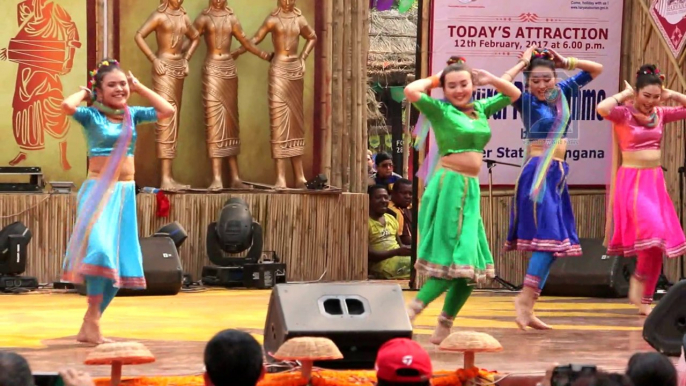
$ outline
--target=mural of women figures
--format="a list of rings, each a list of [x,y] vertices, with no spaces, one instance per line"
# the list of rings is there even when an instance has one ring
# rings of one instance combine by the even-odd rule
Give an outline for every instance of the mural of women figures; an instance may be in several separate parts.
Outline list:
[[[183,0],[161,0],[158,8],[152,13],[144,24],[136,33],[135,40],[138,46],[153,65],[152,78],[153,90],[162,96],[176,108],[176,112],[174,116],[168,119],[158,121],[156,131],[157,156],[161,161],[161,180],[160,189],[168,191],[187,190],[190,186],[180,184],[174,180],[172,170],[172,162],[176,156],[178,135],[180,127],[180,115],[184,80],[189,71],[188,61],[199,42],[199,35],[182,6]],[[157,53],[153,53],[145,41],[146,37],[152,32],[156,33]],[[184,37],[188,38],[191,43],[188,50],[184,52]]]
[[[212,162],[213,180],[208,190],[223,190],[222,173],[222,161],[227,157],[230,171],[230,188],[247,188],[240,179],[237,159],[240,149],[238,101],[238,80],[235,62],[231,54],[232,37],[235,36],[238,41],[249,50],[264,59],[269,61],[271,54],[258,49],[246,38],[239,20],[228,6],[226,0],[209,0],[209,6],[196,19],[194,25],[200,35],[204,35],[207,46],[207,53],[203,70],[203,103],[205,110],[207,150]],[[194,53],[189,52],[189,57]]]
[[[295,188],[306,189],[306,179],[304,175],[302,161],[305,144],[305,123],[303,107],[303,96],[305,61],[314,48],[317,40],[315,32],[299,9],[295,7],[296,0],[278,0],[278,6],[265,20],[252,39],[253,44],[259,44],[271,32],[274,54],[270,65],[268,86],[271,134],[271,148],[272,156],[276,161],[277,176],[275,188],[286,188],[286,160],[290,157],[295,177]],[[298,54],[299,43],[302,36],[307,42],[301,53]],[[241,48],[235,54],[243,53],[245,49]]]
[[[59,150],[61,166],[64,171],[71,169],[67,156],[67,143],[65,139],[70,125],[69,117],[62,114],[60,104],[64,98],[60,76],[71,73],[76,49],[81,47],[77,27],[66,10],[54,2],[46,0],[23,0],[17,4],[17,20],[19,27],[17,35],[11,39],[7,47],[0,49],[0,59],[18,63],[16,82],[14,91],[12,124],[14,137],[21,151],[8,163],[14,167],[27,159],[27,152],[45,150],[45,133],[59,141]]]

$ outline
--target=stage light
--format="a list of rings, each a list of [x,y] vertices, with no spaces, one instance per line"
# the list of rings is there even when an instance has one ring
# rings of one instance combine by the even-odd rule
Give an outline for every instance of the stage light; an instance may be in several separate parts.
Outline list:
[[[208,266],[203,267],[202,280],[206,285],[216,285],[228,287],[237,286],[242,286],[254,288],[271,288],[276,282],[285,282],[285,264],[275,264],[280,260],[274,252],[271,260],[266,259],[263,253],[263,230],[261,225],[253,219],[247,203],[239,198],[232,198],[226,201],[219,214],[218,221],[208,225],[206,240],[206,250],[208,259],[218,267]],[[245,257],[226,256],[232,254],[239,254],[248,251]]]
[[[12,291],[22,288],[26,288],[30,289],[39,287],[36,279],[32,277],[19,276],[26,270],[27,252],[27,247],[32,238],[32,233],[22,222],[15,222],[0,230],[0,290],[7,291]]]
[[[159,229],[154,235],[154,237],[168,237],[172,239],[175,245],[177,250],[179,250],[184,242],[188,237],[187,233],[183,227],[176,221],[166,225]]]

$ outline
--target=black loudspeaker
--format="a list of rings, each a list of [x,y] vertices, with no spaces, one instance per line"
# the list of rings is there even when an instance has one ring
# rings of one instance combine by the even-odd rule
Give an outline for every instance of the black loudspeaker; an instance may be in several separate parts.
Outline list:
[[[165,235],[153,237],[141,238],[140,243],[142,252],[144,273],[147,285],[145,290],[122,289],[118,291],[116,296],[148,296],[175,295],[179,293],[182,287],[183,281],[183,272],[179,256],[173,239]],[[85,285],[78,285],[78,292],[83,295],[87,294]]]
[[[583,256],[560,257],[554,262],[542,292],[543,296],[561,296],[605,298],[622,298],[628,296],[630,278],[636,267],[636,257],[610,256],[606,254],[606,249],[603,245],[603,239],[580,239]]]
[[[644,321],[643,337],[653,348],[665,355],[679,357],[684,343],[684,336],[686,333],[686,300],[686,280],[682,280],[671,287]]]
[[[395,284],[373,283],[329,283],[297,284],[277,284],[271,293],[264,333],[264,348],[267,353],[276,353],[281,345],[288,339],[305,336],[330,338],[337,346],[345,358],[338,360],[315,362],[315,366],[332,369],[373,369],[378,349],[387,341],[398,337],[412,338],[412,327],[405,308],[405,303],[400,285]],[[276,361],[268,355],[268,361]]]

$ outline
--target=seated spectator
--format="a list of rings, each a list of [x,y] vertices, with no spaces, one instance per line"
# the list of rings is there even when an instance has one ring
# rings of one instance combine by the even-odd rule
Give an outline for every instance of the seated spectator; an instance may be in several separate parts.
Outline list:
[[[676,368],[667,357],[657,352],[647,352],[645,353],[636,353],[629,360],[626,374],[632,381],[634,386],[677,386],[678,380]]]
[[[410,247],[401,245],[398,238],[399,223],[392,215],[388,214],[389,195],[385,187],[380,185],[375,185],[369,188],[369,209],[368,232],[369,245],[368,254],[370,274],[378,279],[409,279],[411,261],[410,257],[411,251]]]
[[[398,235],[402,244],[407,245],[412,245],[412,221],[413,223],[411,207],[413,195],[412,194],[412,181],[402,178],[394,183],[391,193],[391,199],[389,205],[389,213],[395,217],[399,224]]]
[[[403,177],[394,172],[394,164],[390,155],[386,153],[378,153],[375,158],[376,168],[376,172],[370,178],[369,185],[371,186],[377,184],[386,186],[388,190],[391,189],[396,181]]]
[[[206,370],[204,376],[205,386],[255,386],[264,376],[266,371],[262,349],[259,343],[250,334],[238,330],[228,329],[218,333],[208,342],[204,354],[204,362]]]
[[[28,363],[24,357],[14,352],[0,352],[0,386],[33,386],[34,384],[33,374]]]
[[[416,342],[410,339],[404,338],[397,338],[389,341],[382,345],[378,352],[375,367],[378,386],[430,386],[433,373],[431,360],[428,353]]]

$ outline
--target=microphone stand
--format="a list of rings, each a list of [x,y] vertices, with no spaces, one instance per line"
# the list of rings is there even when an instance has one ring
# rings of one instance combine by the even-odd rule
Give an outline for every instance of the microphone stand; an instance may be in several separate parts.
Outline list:
[[[520,165],[515,164],[496,161],[488,159],[484,159],[484,162],[486,162],[489,178],[489,209],[488,213],[489,225],[489,240],[494,240],[494,234],[493,230],[494,226],[493,215],[494,217],[493,200],[493,193],[492,189],[493,183],[493,178],[492,169],[498,164],[516,167],[519,169]],[[494,280],[510,291],[520,291],[522,288],[522,286],[517,286],[511,283],[496,275]]]

